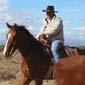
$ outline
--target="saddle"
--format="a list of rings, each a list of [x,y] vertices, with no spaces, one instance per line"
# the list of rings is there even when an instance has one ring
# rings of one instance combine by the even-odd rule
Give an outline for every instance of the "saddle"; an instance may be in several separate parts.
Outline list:
[[[61,58],[74,56],[75,55],[79,55],[78,50],[78,48],[76,47],[66,46],[62,45],[58,50],[59,54],[60,54]]]
[[[60,58],[71,57],[75,55],[79,55],[78,48],[77,47],[65,46],[61,43],[61,46],[58,50],[58,52],[60,56]],[[45,49],[51,57],[52,58],[54,58],[51,51],[51,47],[50,49],[51,45],[50,47],[45,46]]]
[[[77,47],[65,46],[61,43],[61,46],[58,50],[58,52],[61,58],[75,56],[73,55],[78,55],[78,48]],[[51,51],[51,44],[46,40],[46,36],[45,35],[41,35],[39,38],[39,42],[40,41],[43,46],[44,44],[44,49],[46,53],[46,50],[51,57],[52,58],[54,58]]]

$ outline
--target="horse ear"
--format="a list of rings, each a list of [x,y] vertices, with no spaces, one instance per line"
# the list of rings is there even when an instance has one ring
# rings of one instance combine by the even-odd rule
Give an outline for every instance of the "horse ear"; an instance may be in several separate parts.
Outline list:
[[[15,22],[14,24],[15,28],[17,25]]]
[[[5,24],[8,26],[6,27],[11,28],[11,25],[7,23]]]

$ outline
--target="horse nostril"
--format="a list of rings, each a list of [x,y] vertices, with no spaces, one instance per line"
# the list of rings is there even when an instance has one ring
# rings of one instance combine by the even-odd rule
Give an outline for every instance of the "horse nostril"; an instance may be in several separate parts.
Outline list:
[[[8,57],[9,55],[8,51],[7,53],[6,51],[5,56]]]
[[[5,55],[7,56],[8,53],[6,51]]]

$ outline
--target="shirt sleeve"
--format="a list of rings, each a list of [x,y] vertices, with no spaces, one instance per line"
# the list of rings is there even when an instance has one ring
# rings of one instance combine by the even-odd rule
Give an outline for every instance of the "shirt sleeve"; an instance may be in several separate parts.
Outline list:
[[[61,18],[57,18],[59,19],[55,19],[52,24],[50,24],[48,25],[46,31],[45,29],[44,34],[51,35],[57,34],[61,29],[62,27],[63,29],[63,24]]]

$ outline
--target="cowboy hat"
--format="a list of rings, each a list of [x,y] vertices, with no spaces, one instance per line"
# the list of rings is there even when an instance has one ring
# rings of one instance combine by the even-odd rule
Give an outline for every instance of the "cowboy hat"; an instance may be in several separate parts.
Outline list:
[[[46,10],[41,10],[44,12],[53,12],[51,11],[58,13],[56,12],[59,12],[54,10],[54,6],[47,6]]]

